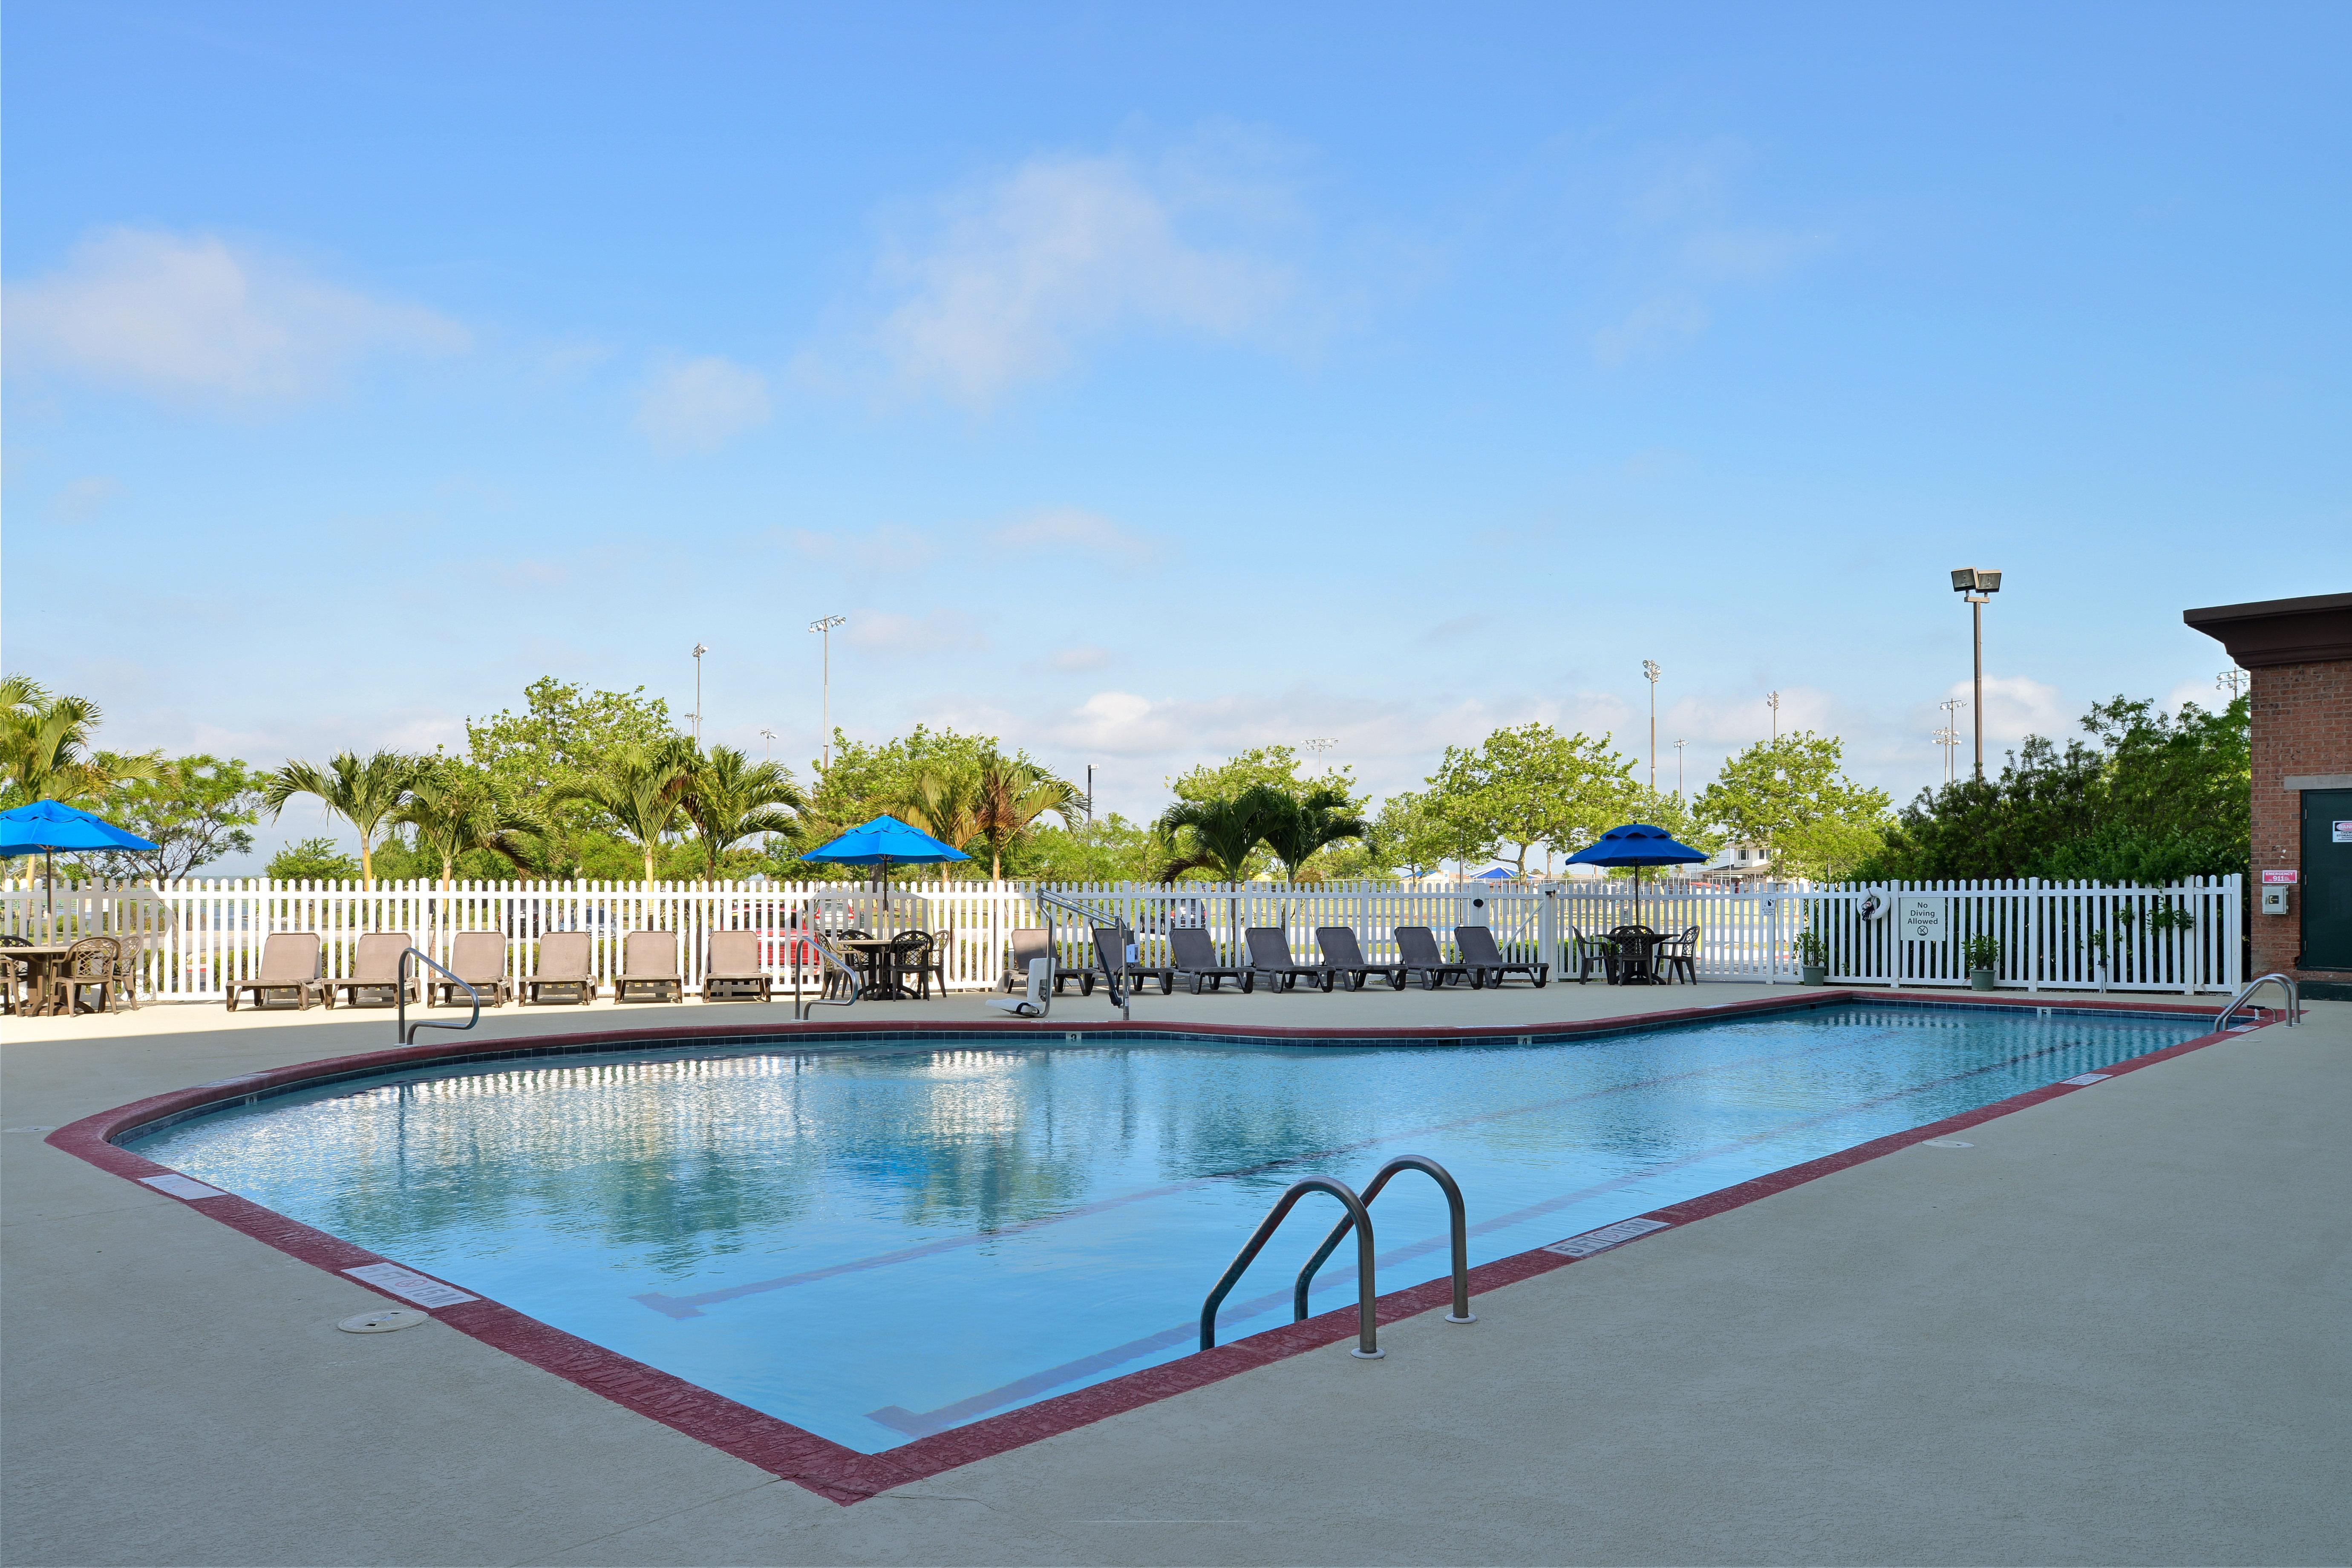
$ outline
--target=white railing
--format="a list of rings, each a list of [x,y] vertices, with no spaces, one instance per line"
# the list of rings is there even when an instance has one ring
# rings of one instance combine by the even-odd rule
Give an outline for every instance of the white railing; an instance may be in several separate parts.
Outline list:
[[[446,963],[456,933],[489,929],[507,935],[511,973],[530,973],[539,935],[561,930],[595,932],[596,973],[609,984],[630,931],[677,931],[688,988],[698,991],[710,931],[758,930],[770,973],[785,977],[808,931],[925,930],[935,933],[950,990],[995,985],[1015,928],[1058,924],[1067,963],[1093,961],[1086,931],[1042,914],[1025,885],[953,881],[892,885],[887,913],[871,888],[844,883],[462,883],[455,885],[210,879],[162,885],[0,883],[0,933],[67,941],[79,934],[119,934],[139,947],[140,994],[157,999],[216,999],[257,970],[264,938],[273,931],[318,931],[330,976],[347,975],[360,934],[404,931],[421,951]],[[1790,983],[1799,978],[1798,937],[1810,929],[1824,938],[1832,982],[1893,985],[1967,984],[1961,944],[1979,933],[2000,940],[2000,984],[2025,989],[2232,991],[2241,982],[2242,879],[2229,877],[2150,889],[2012,883],[1721,887],[1664,880],[1645,884],[1639,920],[1662,932],[1697,929],[1696,972],[1702,980]],[[1394,927],[1486,924],[1514,957],[1545,957],[1564,973],[1574,934],[1594,935],[1635,921],[1633,883],[1621,880],[1542,884],[1049,884],[1050,890],[1127,924],[1148,963],[1161,961],[1171,923],[1202,925],[1230,952],[1246,926],[1284,927],[1298,957],[1312,961],[1317,926],[1350,927],[1372,963],[1395,952]],[[1924,899],[1937,911],[1932,926],[1905,920]]]

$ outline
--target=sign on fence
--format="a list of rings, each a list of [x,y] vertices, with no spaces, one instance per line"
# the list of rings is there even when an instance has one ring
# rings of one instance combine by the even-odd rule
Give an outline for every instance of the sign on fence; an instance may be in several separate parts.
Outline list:
[[[1906,897],[1900,900],[1898,921],[1905,940],[1916,942],[1943,942],[1947,933],[1945,901],[1939,898]]]

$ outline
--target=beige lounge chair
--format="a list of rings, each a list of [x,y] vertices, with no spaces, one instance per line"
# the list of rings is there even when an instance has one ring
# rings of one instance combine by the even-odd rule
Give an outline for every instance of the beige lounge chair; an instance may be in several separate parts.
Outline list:
[[[474,987],[483,1006],[499,1006],[513,994],[513,987],[506,974],[508,943],[504,933],[495,931],[468,931],[454,934],[448,968],[462,980]],[[436,973],[427,987],[427,1005],[455,1005],[459,986]]]
[[[631,1000],[630,988],[651,989],[655,1002],[663,1000],[666,995],[683,1001],[683,984],[678,967],[678,945],[676,932],[666,931],[645,931],[629,933],[625,938],[623,970],[616,981],[615,1000],[621,1002]]]
[[[312,932],[279,932],[268,935],[255,978],[231,984],[227,990],[226,1010],[236,1011],[242,993],[254,992],[254,1005],[260,1006],[270,992],[291,992],[299,1010],[306,1010],[314,999],[323,1003],[329,1000],[321,976],[323,954],[320,936]]]
[[[402,957],[413,943],[408,932],[362,934],[357,942],[351,976],[328,981],[325,986],[326,1001],[331,1006],[336,1003],[338,993],[347,993],[347,1005],[360,1005],[362,991],[373,991],[382,994],[373,1005],[396,1005]],[[416,977],[412,973],[408,983],[408,996],[412,1002],[418,998]]]
[[[772,981],[760,964],[760,934],[752,930],[713,931],[709,937],[701,994],[705,1002],[729,997],[751,999],[763,1002],[772,1001]]]
[[[539,939],[536,971],[518,982],[518,993],[523,1005],[541,1002],[543,988],[569,989],[576,994],[570,1000],[582,1005],[594,1001],[599,986],[593,973],[593,935],[586,931],[546,932]]]

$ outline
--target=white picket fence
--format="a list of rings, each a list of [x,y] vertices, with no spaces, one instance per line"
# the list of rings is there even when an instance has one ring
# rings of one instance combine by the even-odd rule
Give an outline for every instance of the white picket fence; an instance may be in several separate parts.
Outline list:
[[[871,888],[835,883],[461,883],[445,891],[435,883],[278,882],[231,879],[151,884],[0,883],[0,933],[46,940],[114,933],[138,946],[141,995],[156,999],[216,999],[256,970],[265,937],[275,931],[320,933],[330,976],[348,975],[358,935],[397,931],[445,963],[455,933],[489,929],[508,936],[510,973],[531,971],[539,935],[551,931],[593,931],[599,974],[610,984],[627,931],[678,931],[688,989],[698,991],[710,931],[757,930],[770,973],[788,980],[809,931],[925,930],[936,932],[950,989],[986,988],[999,982],[1013,929],[1056,926],[1067,963],[1090,961],[1084,921],[1037,903],[1028,885],[950,881],[892,885],[887,913]],[[1811,930],[1825,941],[1832,982],[1885,985],[1966,984],[1962,943],[1979,933],[2000,940],[1999,984],[2020,989],[2229,992],[2242,984],[2242,879],[2231,876],[2155,889],[2010,882],[1727,888],[1662,879],[1642,889],[1638,921],[1665,932],[1696,929],[1698,979],[1776,984],[1799,979],[1799,934]],[[1574,939],[1636,921],[1633,883],[1621,880],[1542,884],[1045,884],[1044,889],[1129,926],[1146,963],[1162,962],[1170,924],[1203,925],[1228,953],[1247,926],[1283,927],[1299,961],[1314,961],[1317,926],[1349,926],[1372,963],[1395,954],[1394,927],[1486,924],[1514,957],[1548,959],[1556,973],[1573,974]],[[1921,900],[1934,906],[1933,941],[1905,934],[1925,928]]]

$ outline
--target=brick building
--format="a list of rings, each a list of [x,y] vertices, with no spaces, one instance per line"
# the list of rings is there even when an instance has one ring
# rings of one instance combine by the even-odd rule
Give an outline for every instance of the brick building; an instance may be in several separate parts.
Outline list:
[[[2352,999],[2352,593],[2186,610],[2185,623],[2218,639],[2251,678],[2253,910],[2249,918],[2252,975],[2277,971],[2294,975],[2307,996]],[[2283,907],[2265,913],[2264,894],[2284,890]]]

